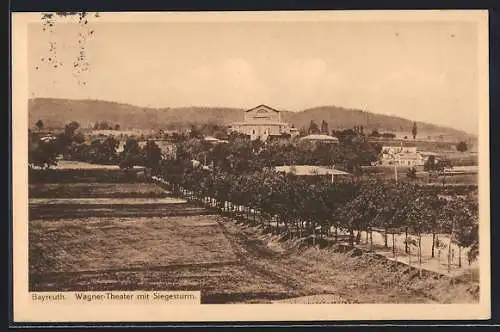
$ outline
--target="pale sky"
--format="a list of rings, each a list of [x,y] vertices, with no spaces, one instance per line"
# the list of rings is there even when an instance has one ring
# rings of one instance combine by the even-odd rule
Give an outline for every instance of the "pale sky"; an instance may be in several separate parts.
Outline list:
[[[355,108],[453,127],[477,134],[478,118],[478,69],[477,26],[471,22],[226,22],[169,22],[147,23],[100,22],[90,23],[84,30],[74,23],[56,24],[54,32],[42,31],[41,24],[32,23],[29,28],[28,48],[29,52],[29,97],[86,98],[123,102],[139,106],[164,107],[191,106],[216,106],[250,108],[262,103],[278,109],[294,111],[316,106],[333,105],[349,108]],[[84,88],[72,74],[72,62],[78,55],[78,31],[95,30],[94,37],[85,43],[90,70],[81,76],[88,83]],[[64,66],[55,69],[40,60],[49,56],[50,41],[56,42],[57,56]]]

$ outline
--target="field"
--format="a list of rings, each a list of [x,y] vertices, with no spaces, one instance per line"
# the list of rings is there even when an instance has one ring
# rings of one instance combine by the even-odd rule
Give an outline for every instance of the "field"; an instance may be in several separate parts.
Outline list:
[[[463,153],[456,150],[456,146],[459,140],[442,140],[435,138],[428,138],[424,135],[414,141],[411,137],[411,133],[398,133],[398,138],[392,139],[375,138],[371,137],[368,139],[372,142],[385,146],[405,146],[416,147],[420,151],[428,151],[436,152],[440,154],[446,154],[457,155],[461,154],[464,156],[475,153],[477,155],[477,139],[465,140],[468,146],[468,152]],[[410,137],[409,139],[403,139],[404,135]]]
[[[118,197],[122,198],[135,197],[143,197],[153,198],[166,197],[166,192],[157,186],[151,183],[95,183],[91,185],[87,183],[68,183],[64,184],[56,183],[37,183],[39,184],[29,186],[29,192],[30,198],[42,198],[46,197],[55,198],[97,198]]]
[[[423,168],[417,168],[416,179],[410,179],[407,174],[410,167],[398,166],[397,171],[397,180],[425,184],[443,185],[443,181],[447,184],[477,185],[478,181],[478,174],[457,174],[435,175],[429,176],[428,172],[423,171]],[[391,180],[395,178],[394,167],[388,166],[362,166],[363,175],[366,179],[373,178],[380,178],[388,180]]]
[[[469,166],[478,165],[478,153],[476,152],[458,152],[457,151],[453,152],[443,153],[441,156],[446,159],[450,160],[453,165],[456,166]]]
[[[450,303],[478,301],[478,285],[469,280],[478,276],[466,275],[455,279],[452,286],[449,278],[426,272],[421,277],[405,265],[393,262],[380,255],[358,251],[344,252],[335,247],[320,249],[306,244],[304,240],[288,240],[262,233],[257,227],[245,226],[185,201],[168,197],[169,193],[150,183],[136,181],[128,183],[90,182],[81,174],[71,182],[60,182],[31,182],[30,187],[29,253],[30,290],[46,291],[149,290],[202,290],[202,303],[265,303],[280,302],[305,303]],[[142,193],[144,197],[127,197],[126,192]],[[151,192],[162,193],[163,197],[148,197]],[[60,192],[68,192],[68,196],[60,197]]]

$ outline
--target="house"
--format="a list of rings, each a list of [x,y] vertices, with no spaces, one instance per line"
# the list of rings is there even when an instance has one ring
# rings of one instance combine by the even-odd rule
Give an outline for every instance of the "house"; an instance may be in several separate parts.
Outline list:
[[[425,162],[424,156],[418,152],[416,147],[390,146],[383,146],[380,153],[379,164],[384,165],[409,166],[413,167],[418,166],[423,166]]]
[[[242,133],[250,137],[251,140],[259,139],[263,141],[267,140],[269,136],[279,136],[285,134],[295,135],[299,132],[295,130],[291,130],[292,128],[289,124],[282,121],[281,116],[281,112],[266,105],[260,105],[244,112],[244,120],[241,122],[235,122],[230,125],[230,131]]]

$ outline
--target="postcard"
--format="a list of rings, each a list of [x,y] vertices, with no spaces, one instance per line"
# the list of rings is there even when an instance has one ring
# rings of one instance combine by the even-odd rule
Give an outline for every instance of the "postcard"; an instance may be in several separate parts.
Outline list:
[[[490,318],[490,281],[488,19],[487,11],[364,11],[188,12],[76,12],[12,13],[13,311],[15,322],[205,322],[484,319]]]

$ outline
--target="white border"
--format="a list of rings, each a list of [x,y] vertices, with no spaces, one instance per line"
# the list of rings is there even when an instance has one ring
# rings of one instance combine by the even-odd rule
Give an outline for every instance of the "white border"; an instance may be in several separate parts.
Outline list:
[[[333,12],[321,11],[293,12],[225,12],[185,13],[101,13],[98,22],[207,22],[278,21],[282,22],[309,21],[343,21],[362,22],[385,21],[468,21],[477,22],[479,38],[479,96],[480,124],[479,155],[480,240],[480,304],[451,304],[447,305],[423,304],[414,305],[400,304],[315,305],[287,304],[253,304],[181,306],[123,305],[89,305],[67,304],[61,305],[33,304],[28,293],[28,239],[27,132],[28,124],[27,23],[40,21],[40,13],[13,13],[12,18],[12,100],[13,212],[13,308],[15,322],[103,322],[118,321],[122,322],[141,321],[183,322],[202,321],[291,321],[332,320],[383,320],[486,319],[490,317],[490,288],[489,161],[488,15],[487,11],[437,11],[357,11]],[[89,14],[89,21],[95,19]]]

